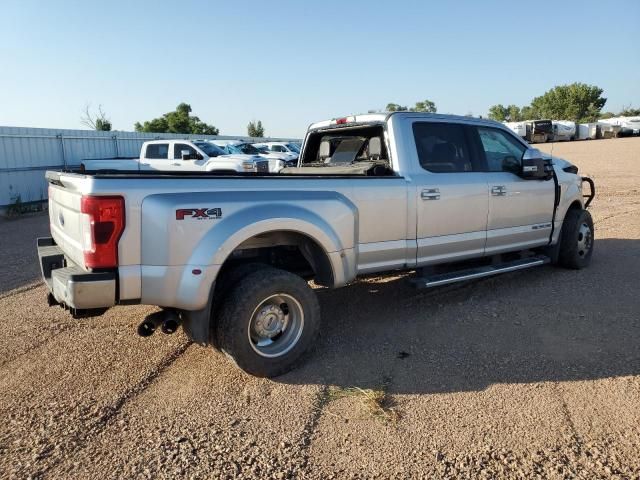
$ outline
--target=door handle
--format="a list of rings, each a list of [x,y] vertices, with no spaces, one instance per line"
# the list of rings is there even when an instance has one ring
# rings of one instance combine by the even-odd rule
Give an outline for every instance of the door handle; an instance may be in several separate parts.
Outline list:
[[[506,196],[507,190],[505,186],[493,186],[491,190],[491,194],[494,196]]]
[[[178,163],[173,163],[170,165],[175,166],[179,166],[182,164]]]
[[[435,188],[436,189],[428,189],[422,190],[421,194],[421,198],[424,200],[439,200],[440,198],[440,194],[439,189]]]
[[[141,162],[140,161],[140,165],[147,166],[151,165],[149,163]]]

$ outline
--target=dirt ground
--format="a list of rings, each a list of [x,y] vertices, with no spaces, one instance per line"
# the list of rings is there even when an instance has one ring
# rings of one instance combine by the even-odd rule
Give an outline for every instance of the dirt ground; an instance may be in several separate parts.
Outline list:
[[[569,271],[549,266],[430,291],[414,291],[402,277],[370,278],[336,291],[318,291],[324,320],[323,336],[315,352],[301,368],[274,381],[247,377],[217,352],[189,343],[182,333],[138,338],[134,329],[151,307],[118,307],[99,318],[74,321],[59,308],[47,308],[35,255],[35,237],[48,234],[46,215],[0,222],[0,310],[4,325],[0,341],[0,477],[5,478],[374,478],[640,478],[640,138],[554,143],[553,154],[569,159],[594,178],[599,192],[592,207],[597,237],[592,265],[584,271]],[[371,411],[363,395],[369,389],[386,391],[382,411]]]

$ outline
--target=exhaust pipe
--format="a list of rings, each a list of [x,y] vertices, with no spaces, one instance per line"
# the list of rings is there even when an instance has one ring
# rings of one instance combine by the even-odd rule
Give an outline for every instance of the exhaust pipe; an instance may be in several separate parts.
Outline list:
[[[164,321],[164,311],[160,311],[149,314],[142,323],[138,326],[137,333],[142,337],[148,337],[152,335],[160,324]]]
[[[162,332],[166,334],[171,334],[175,333],[179,326],[181,322],[179,316],[175,310],[164,310],[165,315],[164,320],[161,328]]]
[[[139,326],[137,332],[142,337],[150,337],[157,329],[160,325],[163,333],[168,334],[172,334],[176,332],[181,323],[178,313],[172,309],[167,309],[149,314]]]

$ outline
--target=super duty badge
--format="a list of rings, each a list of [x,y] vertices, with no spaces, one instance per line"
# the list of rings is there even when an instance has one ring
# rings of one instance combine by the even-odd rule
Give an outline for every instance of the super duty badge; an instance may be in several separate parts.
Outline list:
[[[221,208],[191,208],[189,209],[180,209],[176,210],[176,220],[183,220],[186,218],[194,218],[199,220],[206,219],[220,219],[222,216],[222,212]]]

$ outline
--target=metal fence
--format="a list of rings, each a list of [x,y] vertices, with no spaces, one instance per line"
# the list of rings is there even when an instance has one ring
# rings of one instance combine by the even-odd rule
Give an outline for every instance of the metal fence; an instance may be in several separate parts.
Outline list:
[[[253,138],[242,136],[221,136],[147,133],[118,131],[107,132],[84,130],[8,127],[0,127],[0,209],[19,202],[25,203],[47,200],[47,184],[44,178],[45,170],[57,170],[79,166],[80,162],[85,159],[119,157],[138,157],[143,141],[176,138],[185,139],[235,139],[257,141],[288,141],[294,139],[268,138]]]

